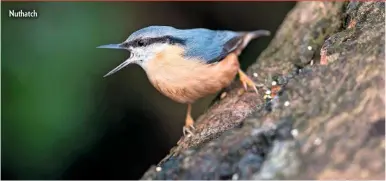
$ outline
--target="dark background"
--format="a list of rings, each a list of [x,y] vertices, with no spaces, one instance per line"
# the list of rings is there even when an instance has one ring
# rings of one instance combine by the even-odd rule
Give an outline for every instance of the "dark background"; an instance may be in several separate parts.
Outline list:
[[[2,21],[1,72],[2,100],[1,115],[2,125],[1,133],[2,179],[139,179],[150,165],[158,163],[176,143],[182,134],[185,116],[186,106],[173,102],[156,91],[150,84],[144,72],[138,66],[132,65],[107,78],[102,78],[105,74],[123,61],[128,55],[126,51],[98,49],[94,47],[104,44],[121,42],[135,30],[151,25],[167,25],[179,28],[194,28],[201,27],[213,29],[223,29],[241,31],[267,29],[274,33],[287,13],[293,6],[294,2],[132,2],[60,2],[26,2],[20,3],[2,2]],[[254,62],[259,54],[268,44],[272,37],[255,40],[249,45],[240,58],[244,69]],[[10,9],[36,10],[40,16],[35,19],[14,19],[7,17]],[[193,107],[193,114],[195,118],[205,111],[215,94],[197,102]]]

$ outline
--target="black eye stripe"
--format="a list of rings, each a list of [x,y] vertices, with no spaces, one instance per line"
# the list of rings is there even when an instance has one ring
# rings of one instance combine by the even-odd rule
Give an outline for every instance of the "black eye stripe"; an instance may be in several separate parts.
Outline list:
[[[129,46],[136,47],[141,47],[148,46],[152,44],[159,43],[179,44],[185,45],[185,41],[182,39],[172,37],[168,36],[162,36],[164,37],[148,38],[144,38],[138,39],[125,43],[128,48]]]
[[[130,47],[130,43],[128,42],[124,42],[126,43],[122,43],[121,46],[121,47],[125,48],[129,48]]]

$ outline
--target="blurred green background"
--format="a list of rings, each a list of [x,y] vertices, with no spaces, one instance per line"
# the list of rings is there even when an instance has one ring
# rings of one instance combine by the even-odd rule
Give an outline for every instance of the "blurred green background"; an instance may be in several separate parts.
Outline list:
[[[287,13],[293,6],[294,2],[134,2],[2,2],[2,20],[1,24],[2,42],[1,50],[2,94],[2,132],[2,179],[139,179],[145,170],[162,159],[181,136],[186,106],[176,103],[161,95],[150,85],[145,74],[138,66],[132,65],[107,78],[101,77],[128,57],[128,52],[118,50],[96,49],[98,45],[121,42],[135,30],[151,25],[167,25],[179,28],[192,28],[201,27],[213,29],[224,29],[241,31],[261,29],[268,29],[274,33]],[[243,69],[255,61],[260,52],[266,47],[272,37],[252,41],[241,57]],[[15,19],[8,17],[8,10],[36,10],[40,16],[35,19]],[[195,118],[203,113],[213,99],[215,95],[199,101],[193,107],[193,114]]]

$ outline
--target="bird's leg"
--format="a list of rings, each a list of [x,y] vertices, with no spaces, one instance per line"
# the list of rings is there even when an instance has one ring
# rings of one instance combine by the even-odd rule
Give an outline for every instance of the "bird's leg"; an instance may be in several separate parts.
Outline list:
[[[194,122],[193,118],[191,116],[191,104],[188,104],[188,106],[185,122],[185,126],[183,128],[183,132],[184,136],[189,135],[194,135],[193,131],[195,130],[195,127],[193,126]]]
[[[247,74],[245,73],[240,69],[238,71],[240,79],[241,82],[245,90],[247,90],[249,85],[249,87],[253,87],[254,91],[258,94],[259,94],[257,88],[258,87],[262,87],[253,82],[253,80],[249,78]]]

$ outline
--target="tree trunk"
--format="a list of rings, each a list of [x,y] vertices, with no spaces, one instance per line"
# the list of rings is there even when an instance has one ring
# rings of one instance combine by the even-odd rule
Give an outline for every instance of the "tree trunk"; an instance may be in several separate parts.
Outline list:
[[[239,83],[235,82],[229,91],[198,119],[196,125],[196,135],[189,137],[183,137],[159,165],[151,167],[144,175],[142,179],[312,179],[384,179],[385,175],[384,135],[385,131],[385,64],[385,6],[383,2],[299,2],[287,16],[271,43],[248,70],[248,75],[258,83],[263,83],[273,92],[280,91],[270,99],[264,99],[265,90],[260,88],[261,94],[257,95],[252,91],[244,92]],[[274,80],[278,85],[272,86]]]

